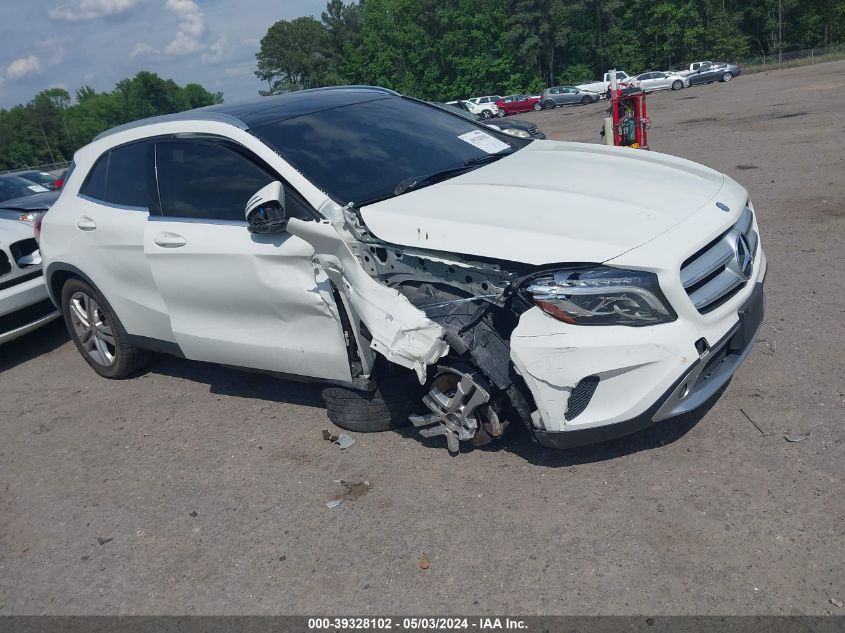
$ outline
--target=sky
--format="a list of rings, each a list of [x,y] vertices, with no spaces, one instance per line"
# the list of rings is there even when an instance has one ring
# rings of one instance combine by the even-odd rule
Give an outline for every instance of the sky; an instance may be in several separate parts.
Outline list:
[[[0,0],[0,107],[6,108],[28,101],[41,90],[52,87],[63,87],[73,95],[77,88],[87,84],[98,91],[111,91],[117,82],[142,70],[153,71],[182,85],[195,81],[213,92],[222,91],[226,100],[237,100],[254,95],[265,86],[253,74],[259,42],[273,22],[309,14],[319,17],[327,0]]]

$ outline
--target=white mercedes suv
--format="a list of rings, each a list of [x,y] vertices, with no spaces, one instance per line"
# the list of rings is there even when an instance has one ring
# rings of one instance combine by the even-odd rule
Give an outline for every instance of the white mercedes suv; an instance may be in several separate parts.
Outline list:
[[[329,418],[341,427],[361,431],[388,429],[411,420],[423,436],[443,436],[452,452],[464,441],[478,446],[502,435],[510,424],[523,423],[540,445],[564,448],[620,436],[701,407],[716,398],[751,349],[763,318],[765,262],[753,207],[744,188],[721,173],[680,158],[632,149],[511,137],[431,105],[376,87],[342,87],[299,92],[143,120],[110,130],[76,153],[73,173],[43,224],[41,246],[48,289],[85,361],[102,377],[124,378],[142,370],[154,351],[322,382]]]

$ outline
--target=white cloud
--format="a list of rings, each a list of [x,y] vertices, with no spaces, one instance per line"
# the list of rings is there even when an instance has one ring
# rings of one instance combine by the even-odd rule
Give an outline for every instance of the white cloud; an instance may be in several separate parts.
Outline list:
[[[159,51],[147,42],[141,42],[136,45],[130,54],[130,58],[142,57],[149,58],[158,57]]]
[[[192,0],[166,0],[167,9],[178,16],[180,21],[176,36],[167,46],[164,51],[169,55],[185,55],[200,52],[203,48],[202,38],[205,33],[204,17],[197,4]]]
[[[137,4],[141,0],[76,0],[69,4],[62,4],[49,11],[49,17],[55,20],[84,21],[117,14],[125,11]]]
[[[40,58],[35,55],[31,55],[13,61],[6,67],[6,78],[11,79],[17,79],[40,71],[42,67]]]
[[[231,42],[226,34],[223,34],[216,39],[208,48],[208,49],[202,56],[202,62],[209,64],[218,63],[229,58],[232,48]]]

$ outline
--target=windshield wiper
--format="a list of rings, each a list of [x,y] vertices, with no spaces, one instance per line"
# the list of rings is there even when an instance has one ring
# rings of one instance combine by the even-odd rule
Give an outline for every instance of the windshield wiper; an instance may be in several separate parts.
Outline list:
[[[414,176],[401,180],[395,187],[393,192],[395,196],[436,183],[449,178],[474,169],[480,166],[493,162],[513,153],[515,150],[509,150],[470,159],[469,159],[461,166],[446,169],[419,176]]]

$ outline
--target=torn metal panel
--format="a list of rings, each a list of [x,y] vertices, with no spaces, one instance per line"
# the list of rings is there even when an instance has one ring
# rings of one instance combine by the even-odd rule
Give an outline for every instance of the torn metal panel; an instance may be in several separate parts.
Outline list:
[[[449,351],[449,346],[443,338],[444,332],[442,327],[428,318],[422,311],[412,305],[405,296],[375,280],[362,267],[358,259],[330,222],[308,222],[292,218],[288,224],[287,231],[307,242],[315,249],[314,259],[343,295],[352,318],[363,323],[371,337],[369,344],[371,349],[381,354],[390,361],[415,371],[421,383],[425,382],[427,366],[435,362]]]

